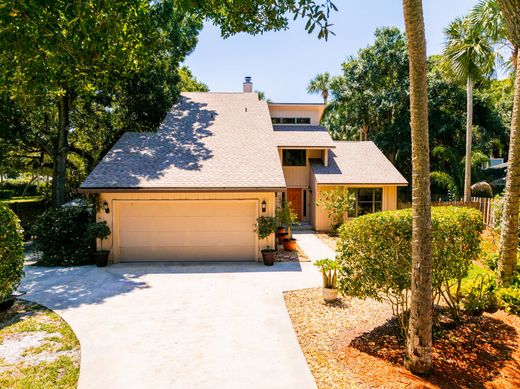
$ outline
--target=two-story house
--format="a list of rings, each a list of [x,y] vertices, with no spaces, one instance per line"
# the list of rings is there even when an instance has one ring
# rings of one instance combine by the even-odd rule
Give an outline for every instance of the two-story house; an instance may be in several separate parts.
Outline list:
[[[260,100],[254,92],[250,78],[246,78],[241,93],[222,93],[204,92],[182,93],[180,102],[173,107],[158,130],[153,133],[125,133],[81,185],[81,191],[99,193],[102,206],[97,219],[106,220],[113,233],[104,247],[110,247],[112,262],[143,261],[204,261],[259,260],[261,248],[274,245],[274,237],[260,243],[255,233],[256,219],[260,216],[273,216],[282,199],[287,199],[301,221],[309,223],[317,230],[328,230],[331,225],[328,215],[316,202],[323,192],[344,185],[356,193],[356,206],[352,216],[383,210],[395,209],[397,205],[397,187],[408,183],[372,142],[333,141],[325,128],[319,125],[324,108],[323,104],[270,103]]]

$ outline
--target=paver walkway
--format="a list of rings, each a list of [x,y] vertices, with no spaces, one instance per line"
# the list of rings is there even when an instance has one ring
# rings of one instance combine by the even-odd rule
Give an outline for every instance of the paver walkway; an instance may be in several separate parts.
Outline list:
[[[313,261],[324,258],[329,258],[334,259],[336,255],[335,251],[330,248],[329,246],[316,236],[314,232],[310,231],[303,231],[299,232],[294,232],[293,235],[297,240],[299,247],[304,251],[311,261]]]
[[[271,267],[255,263],[233,263],[207,264],[122,264],[101,268],[90,266],[62,268],[25,267],[26,277],[19,289],[28,291],[26,298],[56,310],[71,326],[81,342],[81,357],[80,388],[191,388],[296,388],[300,389],[315,388],[314,381],[294,333],[285,305],[282,292],[287,290],[320,286],[321,276],[312,263],[278,263]],[[322,255],[323,244],[306,235],[298,234],[298,239],[311,258]]]

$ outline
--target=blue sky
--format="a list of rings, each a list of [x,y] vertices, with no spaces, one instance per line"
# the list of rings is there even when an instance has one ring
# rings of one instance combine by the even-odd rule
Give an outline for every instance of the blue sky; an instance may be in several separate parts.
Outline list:
[[[404,22],[402,12],[402,0],[334,0],[340,11],[332,14],[333,31],[337,34],[326,41],[317,39],[316,34],[310,35],[304,31],[304,22],[298,21],[291,23],[288,31],[271,32],[256,36],[241,34],[222,40],[219,28],[207,23],[200,35],[198,45],[185,62],[190,67],[197,78],[209,86],[211,91],[241,91],[244,76],[249,75],[253,77],[254,88],[265,92],[267,97],[276,102],[320,102],[321,98],[316,95],[308,95],[305,90],[309,80],[318,73],[328,71],[332,74],[339,74],[341,64],[346,58],[372,42],[375,29],[382,26],[396,26],[404,30]],[[455,17],[465,15],[478,0],[423,0],[428,54],[442,53],[443,43],[443,30]]]

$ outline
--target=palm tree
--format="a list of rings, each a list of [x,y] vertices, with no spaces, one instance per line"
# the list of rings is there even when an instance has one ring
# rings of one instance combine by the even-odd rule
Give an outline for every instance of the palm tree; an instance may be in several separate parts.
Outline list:
[[[466,82],[467,102],[466,139],[465,173],[464,184],[464,201],[471,202],[471,159],[472,137],[473,111],[473,89],[475,82],[485,75],[491,73],[494,63],[494,54],[492,45],[490,39],[486,36],[467,19],[456,18],[444,31],[446,37],[446,41],[444,53],[444,58],[453,74],[457,78]]]
[[[508,40],[512,47],[512,63],[515,70],[515,81],[508,161],[509,165],[507,174],[500,242],[498,269],[499,281],[502,285],[507,286],[512,282],[517,263],[518,239],[518,216],[520,204],[520,65],[520,0],[486,0],[480,2],[474,9],[472,13],[472,21],[486,32],[495,42],[499,43]]]
[[[422,4],[422,0],[403,0],[403,8],[406,32],[408,40],[410,83],[410,119],[412,147],[412,211],[413,215],[412,238],[412,266],[410,314],[406,349],[405,366],[414,373],[423,374],[430,372],[432,365],[432,262],[431,229],[430,188],[429,159],[428,113],[427,76],[426,45]]]
[[[331,78],[328,72],[317,74],[315,78],[310,81],[306,91],[310,94],[316,94],[321,93],[325,104],[327,104],[329,94],[330,84]]]

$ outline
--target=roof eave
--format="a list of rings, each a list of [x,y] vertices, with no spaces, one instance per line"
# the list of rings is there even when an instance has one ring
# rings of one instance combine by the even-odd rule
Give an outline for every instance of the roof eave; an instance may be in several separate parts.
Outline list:
[[[287,186],[274,186],[272,187],[79,187],[79,193],[119,193],[152,192],[227,192],[268,192],[285,191]]]

